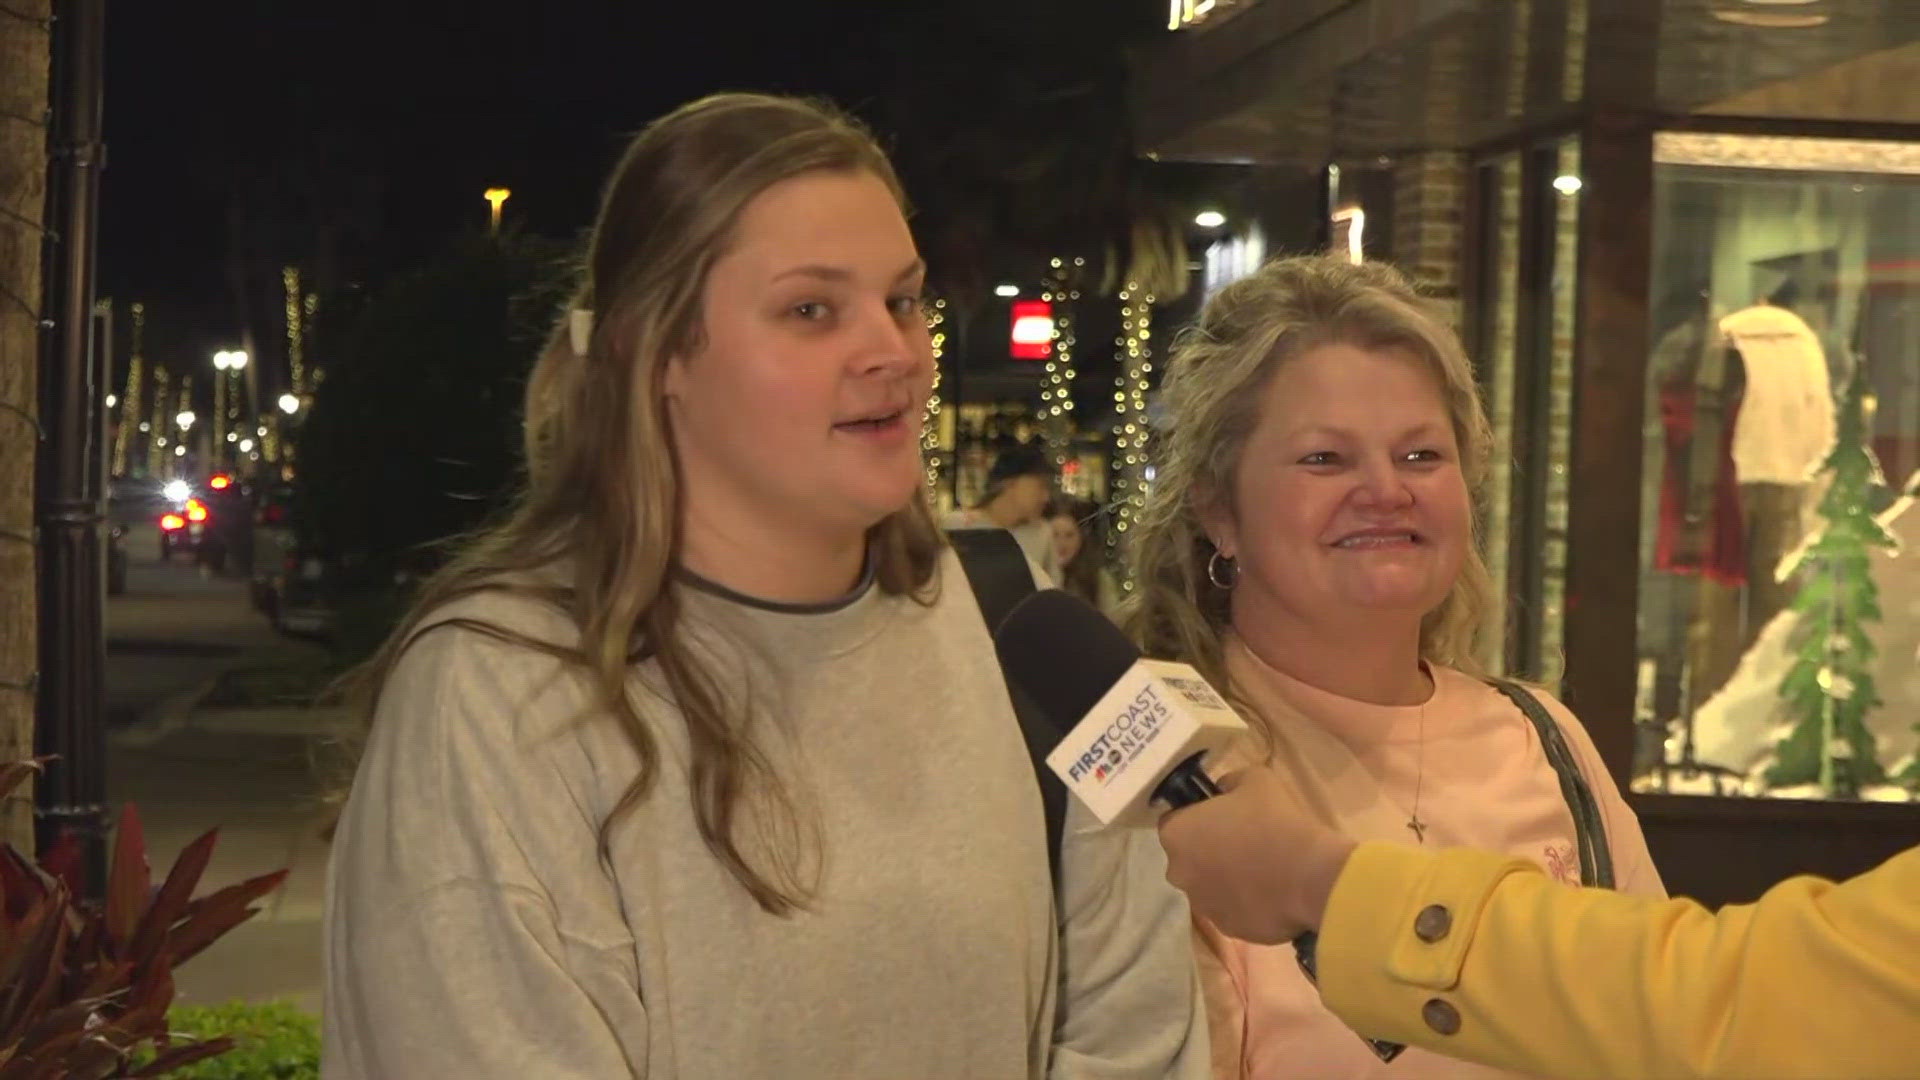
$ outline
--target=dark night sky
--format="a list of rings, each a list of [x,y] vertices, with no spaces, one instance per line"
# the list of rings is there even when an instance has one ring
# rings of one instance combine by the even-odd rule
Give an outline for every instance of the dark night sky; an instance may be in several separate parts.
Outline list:
[[[223,293],[226,203],[260,169],[325,167],[380,184],[375,252],[400,263],[487,215],[481,191],[494,183],[514,188],[510,213],[541,231],[570,232],[588,221],[596,184],[628,131],[680,100],[726,86],[838,88],[829,30],[811,47],[799,26],[741,36],[716,17],[660,16],[650,9],[690,5],[559,3],[521,6],[516,18],[479,19],[477,5],[346,1],[310,6],[221,0],[191,7],[142,3],[114,5],[110,13],[106,129],[111,157],[103,194],[101,293],[107,295],[153,294],[154,302],[204,302]],[[803,21],[847,30],[845,13]]]
[[[569,236],[589,223],[597,187],[628,133],[679,102],[720,89],[766,89],[828,94],[858,112],[897,80],[932,65],[965,72],[993,64],[992,44],[943,39],[948,56],[914,56],[907,25],[935,7],[950,24],[970,19],[1005,33],[1032,18],[1012,5],[924,0],[660,3],[558,0],[488,16],[486,6],[438,0],[338,0],[323,4],[214,0],[193,5],[136,2],[111,5],[105,119],[110,158],[103,188],[100,295],[148,302],[150,323],[197,323],[197,334],[222,334],[233,316],[225,298],[226,208],[234,194],[279,190],[260,175],[312,174],[372,187],[379,195],[353,224],[368,235],[353,242],[371,276],[416,261],[458,233],[485,225],[487,185],[512,187],[508,217],[543,235]],[[1135,25],[1160,0],[1108,0],[1106,11],[1131,10]]]

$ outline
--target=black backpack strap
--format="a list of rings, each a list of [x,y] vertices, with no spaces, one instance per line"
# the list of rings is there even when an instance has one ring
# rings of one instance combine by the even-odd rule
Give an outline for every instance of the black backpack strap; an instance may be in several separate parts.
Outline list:
[[[1014,537],[1007,531],[987,527],[950,530],[948,536],[959,556],[990,635],[995,633],[1015,606],[1037,590],[1027,557]],[[1047,848],[1052,881],[1058,883],[1067,794],[1064,784],[1047,766],[1045,760],[1059,737],[1019,687],[1007,681],[1007,689],[1029,753],[1039,787],[1046,829]]]
[[[1556,772],[1563,795],[1574,820],[1581,867],[1582,885],[1611,889],[1615,887],[1615,875],[1603,818],[1588,782],[1571,750],[1559,725],[1535,696],[1520,684],[1497,679],[1492,684],[1519,708],[1536,729],[1548,761]]]

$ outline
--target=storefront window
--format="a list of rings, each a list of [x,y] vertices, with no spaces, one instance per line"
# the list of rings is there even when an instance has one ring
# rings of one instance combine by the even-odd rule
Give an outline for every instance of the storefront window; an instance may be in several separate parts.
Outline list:
[[[1484,546],[1494,590],[1493,610],[1504,614],[1510,610],[1513,503],[1515,424],[1515,376],[1520,339],[1519,278],[1521,249],[1522,163],[1518,152],[1505,155],[1483,170],[1483,249],[1487,258],[1482,292],[1486,295],[1477,367],[1495,441],[1482,511]],[[1506,634],[1488,634],[1484,643],[1483,661],[1493,673],[1507,673]]]
[[[1563,636],[1575,334],[1579,288],[1580,160],[1578,139],[1567,136],[1504,155],[1481,165],[1476,183],[1484,262],[1479,269],[1472,338],[1495,441],[1482,515],[1486,551],[1505,632],[1487,641],[1489,669],[1556,687],[1563,673]]]
[[[1920,781],[1914,759],[1920,701],[1920,510],[1910,509],[1920,454],[1920,146],[1865,141],[1667,133],[1656,139],[1652,324],[1644,438],[1639,641],[1642,742],[1636,787],[1651,791],[1815,798],[1903,799]]]
[[[1545,527],[1541,552],[1540,608],[1542,615],[1538,651],[1529,668],[1541,682],[1557,690],[1565,668],[1563,650],[1564,605],[1568,547],[1569,458],[1573,415],[1574,341],[1579,293],[1578,272],[1581,175],[1580,146],[1577,138],[1566,138],[1555,147],[1556,165],[1552,179],[1554,220],[1548,326],[1545,442],[1546,458],[1543,474]]]

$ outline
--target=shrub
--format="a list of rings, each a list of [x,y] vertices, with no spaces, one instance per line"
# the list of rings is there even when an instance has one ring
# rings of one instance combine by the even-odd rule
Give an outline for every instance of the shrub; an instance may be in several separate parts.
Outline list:
[[[83,901],[81,848],[70,835],[60,838],[37,865],[9,844],[0,846],[0,1080],[106,1080],[173,1075],[176,1069],[224,1053],[232,1044],[227,1038],[177,1039],[168,1031],[168,1011],[174,995],[173,970],[259,911],[251,905],[285,880],[283,870],[196,898],[192,894],[211,857],[217,833],[211,831],[185,847],[161,886],[152,885],[140,817],[131,804],[122,812],[101,904]],[[0,765],[0,800],[37,771],[42,761]]]
[[[194,1063],[170,1075],[176,1080],[319,1080],[320,1036],[318,1017],[287,1002],[256,1004],[236,1002],[217,1006],[178,1007],[169,1016],[169,1026],[177,1036],[199,1039],[225,1036],[232,1040],[233,1048],[220,1056]]]

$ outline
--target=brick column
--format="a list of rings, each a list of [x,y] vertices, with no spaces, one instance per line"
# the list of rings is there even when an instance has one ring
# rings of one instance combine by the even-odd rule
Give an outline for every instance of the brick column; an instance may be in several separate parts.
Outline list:
[[[1466,156],[1455,151],[1424,151],[1399,157],[1394,167],[1393,261],[1446,306],[1454,322],[1458,324],[1464,236],[1463,223],[1466,192]]]

